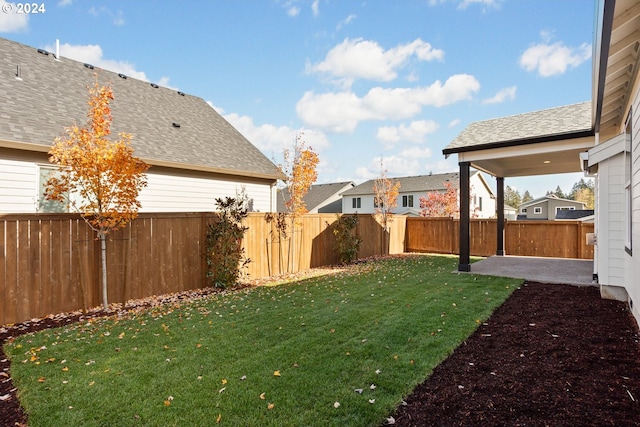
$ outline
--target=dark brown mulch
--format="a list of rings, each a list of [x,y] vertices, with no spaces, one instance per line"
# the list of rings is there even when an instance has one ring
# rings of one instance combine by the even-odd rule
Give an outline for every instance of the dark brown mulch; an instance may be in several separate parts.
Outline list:
[[[433,372],[429,379],[417,387],[393,416],[396,426],[640,426],[640,346],[637,326],[625,303],[600,299],[598,288],[526,283],[509,298],[476,332]]]
[[[624,303],[599,299],[598,288],[528,283],[514,293],[475,333],[435,370],[429,379],[417,387],[393,416],[398,426],[640,426],[640,346],[638,330]],[[75,313],[28,322],[9,328],[0,328],[0,396],[10,396],[0,402],[0,426],[25,426],[28,420],[20,407],[9,374],[9,365],[1,346],[9,337],[106,314],[99,310],[88,313]],[[162,302],[157,300],[140,303],[146,305]]]

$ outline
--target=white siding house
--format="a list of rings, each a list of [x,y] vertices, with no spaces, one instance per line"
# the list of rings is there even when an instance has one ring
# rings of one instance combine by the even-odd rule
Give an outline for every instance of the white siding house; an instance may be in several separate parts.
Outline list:
[[[92,85],[97,77],[99,84],[108,84],[113,88],[114,98],[111,104],[113,120],[112,135],[124,132],[132,134],[133,154],[152,166],[147,173],[148,185],[140,194],[141,212],[215,211],[215,197],[234,196],[244,188],[254,211],[276,211],[276,182],[279,176],[275,165],[201,98],[101,69],[66,58],[56,58],[55,54],[0,38],[0,92],[3,96],[0,106],[0,212],[43,212],[60,211],[63,205],[45,201],[43,197],[44,184],[54,169],[49,164],[47,154],[56,137],[65,136],[64,128],[76,124],[83,125],[87,120],[88,87]]]
[[[451,183],[454,189],[459,189],[459,173],[454,173],[437,174],[391,178],[392,181],[400,183],[397,206],[392,213],[414,216],[420,216],[420,198],[433,191],[442,192],[446,191],[445,183]],[[470,208],[477,218],[493,218],[496,214],[496,198],[481,172],[475,171],[471,174],[470,181],[472,188],[470,203]],[[370,180],[342,193],[342,205],[343,213],[351,213],[372,214],[377,212],[374,203],[375,196],[373,190],[374,180]]]

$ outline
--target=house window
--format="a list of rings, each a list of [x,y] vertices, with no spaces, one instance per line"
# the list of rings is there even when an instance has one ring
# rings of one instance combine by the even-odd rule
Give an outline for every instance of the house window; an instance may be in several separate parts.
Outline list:
[[[382,208],[384,207],[384,203],[383,201],[379,201],[377,197],[374,197],[374,208]]]
[[[522,208],[521,211],[522,214],[526,214],[527,212],[527,208]]]
[[[534,214],[542,214],[542,207],[534,207]]]
[[[403,195],[402,198],[402,206],[405,207],[413,207],[414,205],[414,196],[412,195]]]
[[[482,211],[483,209],[483,199],[484,198],[480,197],[477,199],[479,200],[478,205],[479,210]]]
[[[59,201],[47,200],[44,195],[47,181],[52,177],[56,177],[60,176],[60,173],[56,167],[48,166],[38,166],[39,171],[38,176],[38,193],[37,197],[38,203],[38,212],[45,213],[55,213],[68,212],[69,210],[67,204]]]
[[[353,209],[357,209],[361,208],[361,198],[359,197],[353,197],[352,200],[352,207]]]
[[[632,158],[633,150],[631,117],[632,119],[632,112],[630,111],[627,120],[626,129],[625,154],[625,179],[624,187],[625,199],[625,251],[630,255],[632,255],[632,226],[633,216],[632,169]]]

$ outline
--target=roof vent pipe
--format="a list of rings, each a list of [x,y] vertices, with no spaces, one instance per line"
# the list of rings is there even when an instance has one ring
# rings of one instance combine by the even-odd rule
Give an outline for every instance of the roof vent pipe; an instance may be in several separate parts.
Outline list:
[[[16,71],[15,78],[16,80],[20,81],[24,80],[21,78],[21,70],[20,65],[17,65],[16,67]]]
[[[56,39],[56,47],[55,56],[55,60],[59,61],[60,59],[60,44],[59,39]]]

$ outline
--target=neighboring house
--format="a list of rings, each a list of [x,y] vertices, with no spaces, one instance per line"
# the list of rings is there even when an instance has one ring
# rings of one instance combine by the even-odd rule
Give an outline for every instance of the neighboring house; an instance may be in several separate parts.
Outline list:
[[[517,208],[505,204],[504,207],[504,218],[507,220],[516,220],[518,215],[517,214]]]
[[[0,212],[44,212],[61,209],[61,205],[45,202],[43,195],[45,183],[54,169],[48,161],[48,152],[56,137],[65,136],[65,128],[75,124],[83,125],[87,122],[88,90],[97,75],[99,84],[110,84],[114,92],[114,99],[111,103],[113,120],[112,135],[124,132],[132,134],[133,154],[151,165],[147,174],[148,184],[140,193],[141,211],[214,211],[216,197],[234,196],[244,188],[254,211],[276,211],[276,181],[279,176],[275,165],[221,116],[202,98],[101,69],[38,49],[0,38]]]
[[[564,211],[584,210],[586,206],[585,203],[558,197],[554,195],[548,195],[522,204],[518,206],[519,219],[540,220],[555,220],[559,212]]]
[[[390,178],[394,182],[399,182],[400,184],[397,206],[392,213],[414,216],[420,216],[420,197],[425,196],[427,192],[437,191],[442,192],[446,191],[446,183],[451,183],[454,189],[459,189],[459,173],[450,173]],[[491,218],[496,216],[495,196],[480,171],[474,171],[470,178],[472,189],[470,201],[470,209],[480,218]],[[342,193],[342,213],[352,213],[371,214],[377,212],[373,202],[375,197],[373,188],[375,179],[365,182],[353,188]]]
[[[354,187],[355,183],[352,181],[344,182],[321,184],[312,185],[303,199],[306,205],[307,210],[311,213],[342,213],[342,200],[341,193]],[[277,212],[287,212],[285,204],[290,198],[288,188],[278,190],[277,203]]]

